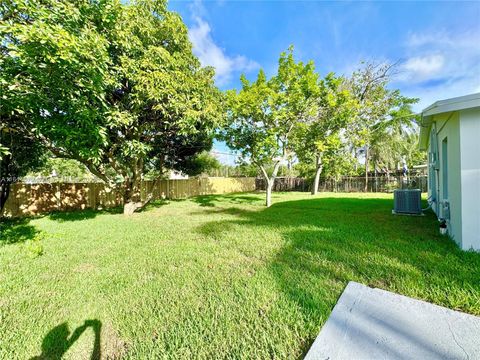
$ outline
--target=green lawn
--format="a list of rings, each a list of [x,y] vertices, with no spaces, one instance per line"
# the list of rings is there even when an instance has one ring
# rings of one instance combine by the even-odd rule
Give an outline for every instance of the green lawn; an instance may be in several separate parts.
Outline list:
[[[65,352],[65,358],[96,358],[119,357],[135,359],[172,358],[298,358],[307,351],[349,280],[382,288],[480,316],[480,253],[460,252],[452,241],[438,235],[438,223],[431,213],[423,217],[391,216],[392,194],[340,194],[324,193],[314,198],[304,193],[273,194],[274,205],[268,209],[263,208],[263,194],[241,194],[225,196],[207,196],[158,204],[128,218],[119,213],[86,211],[51,215],[36,219],[3,223],[0,241],[0,359],[24,359],[34,356],[57,359]],[[32,257],[35,246],[30,239],[36,236],[43,245],[43,255]]]

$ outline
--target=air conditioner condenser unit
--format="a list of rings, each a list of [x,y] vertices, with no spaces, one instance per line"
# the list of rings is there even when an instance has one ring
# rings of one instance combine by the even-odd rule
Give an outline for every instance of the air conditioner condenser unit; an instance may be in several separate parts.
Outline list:
[[[394,208],[392,212],[394,214],[417,215],[422,215],[421,200],[421,189],[398,189],[394,191]]]

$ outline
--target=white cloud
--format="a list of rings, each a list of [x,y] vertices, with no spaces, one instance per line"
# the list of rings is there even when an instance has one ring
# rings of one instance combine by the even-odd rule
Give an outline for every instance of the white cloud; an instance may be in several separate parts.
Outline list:
[[[445,30],[440,31],[427,33],[411,33],[408,35],[406,43],[408,47],[417,47],[437,45],[443,47],[448,46],[459,47],[457,46],[463,47],[478,46],[479,39],[479,35],[478,31],[474,30],[467,31],[460,34],[454,35],[450,33]]]
[[[230,81],[234,73],[247,72],[260,68],[259,67],[258,63],[247,58],[245,56],[239,55],[231,57],[226,54],[224,49],[220,48],[214,41],[211,34],[211,29],[208,23],[198,16],[194,16],[195,25],[189,29],[189,38],[193,45],[193,50],[195,54],[199,58],[202,65],[215,67],[216,77],[216,81],[218,85],[224,85]]]
[[[437,100],[478,92],[480,88],[480,46],[480,30],[458,33],[453,33],[445,31],[438,31],[434,33],[419,33],[409,34],[404,46],[406,59],[400,66],[401,71],[397,79],[398,85],[407,95],[420,98],[420,103],[416,106],[416,110],[420,110]]]
[[[403,68],[408,72],[410,76],[417,79],[421,78],[422,79],[430,77],[438,74],[443,67],[445,62],[444,56],[439,54],[434,55],[420,56],[410,58],[403,64]]]

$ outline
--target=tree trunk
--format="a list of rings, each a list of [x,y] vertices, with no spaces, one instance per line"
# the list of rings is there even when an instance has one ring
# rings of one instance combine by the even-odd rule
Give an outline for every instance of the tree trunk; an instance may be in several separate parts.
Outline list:
[[[367,192],[368,190],[368,179],[369,161],[369,149],[367,145],[365,148],[365,184],[364,191]]]
[[[323,165],[321,155],[317,155],[316,158],[316,169],[315,176],[311,192],[312,195],[316,195],[318,192],[319,183],[321,172],[322,174]]]
[[[0,216],[2,212],[10,193],[10,188],[12,181],[12,175],[9,170],[11,163],[11,155],[9,155],[4,157],[4,158],[0,164],[1,168],[0,169]]]
[[[4,207],[8,199],[10,191],[10,182],[9,182],[5,179],[1,179],[0,182],[0,215],[2,214],[3,210]]]
[[[132,215],[135,211],[143,207],[145,205],[141,202],[139,202],[129,201],[124,204],[124,212],[123,210],[124,215],[128,216]]]
[[[274,168],[271,176],[269,177],[267,172],[265,168],[261,164],[257,163],[259,167],[266,182],[266,207],[270,207],[271,205],[271,195],[275,180],[277,174],[280,166],[280,161],[277,161],[274,166]]]
[[[266,192],[266,207],[270,207],[271,205],[271,195],[274,183],[274,179],[269,179],[271,180],[265,180],[267,181]]]
[[[135,211],[144,207],[148,203],[150,199],[143,201],[141,199],[141,183],[136,179],[132,180],[126,180],[125,184],[124,195],[124,209],[123,213],[128,216],[132,215]]]

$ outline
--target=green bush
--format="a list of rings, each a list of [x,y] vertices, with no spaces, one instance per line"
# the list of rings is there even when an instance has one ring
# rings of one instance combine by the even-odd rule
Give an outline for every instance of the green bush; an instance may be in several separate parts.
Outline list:
[[[35,258],[40,256],[44,254],[44,249],[42,243],[42,241],[45,237],[45,233],[41,232],[35,235],[32,239],[26,241],[24,245],[24,249],[27,255],[31,258]]]

